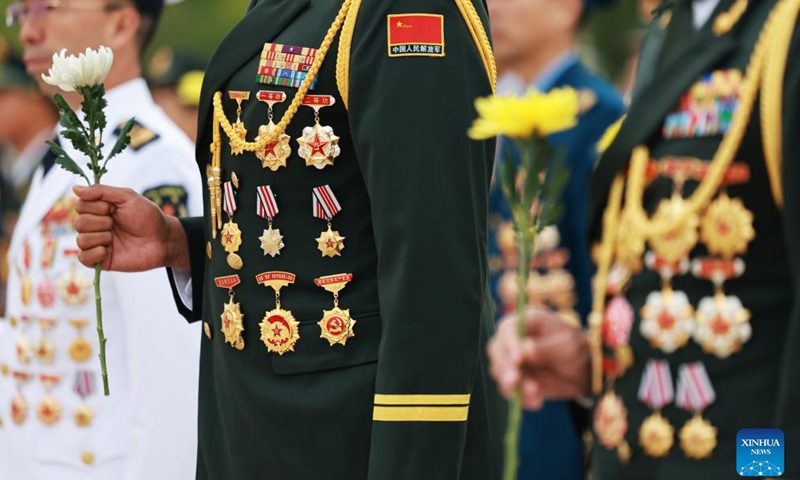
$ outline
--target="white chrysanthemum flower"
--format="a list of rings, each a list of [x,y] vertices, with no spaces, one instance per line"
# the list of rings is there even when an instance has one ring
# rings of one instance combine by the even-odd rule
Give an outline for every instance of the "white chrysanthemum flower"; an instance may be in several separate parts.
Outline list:
[[[113,62],[113,52],[109,47],[100,46],[97,51],[89,48],[77,57],[73,55],[66,55],[66,48],[53,55],[53,64],[47,75],[42,74],[42,79],[47,83],[68,92],[75,91],[76,87],[91,86],[103,84]]]

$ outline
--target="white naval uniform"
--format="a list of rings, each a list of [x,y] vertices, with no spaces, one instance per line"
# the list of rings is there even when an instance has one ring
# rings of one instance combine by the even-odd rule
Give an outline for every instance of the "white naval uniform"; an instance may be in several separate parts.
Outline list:
[[[177,313],[164,269],[135,274],[103,272],[101,283],[111,397],[103,397],[99,365],[93,287],[86,288],[87,302],[76,306],[66,304],[59,294],[51,307],[44,307],[36,292],[48,280],[54,284],[73,268],[79,268],[83,278],[91,281],[93,273],[63,251],[76,248],[72,218],[43,222],[58,202],[74,198],[71,187],[85,181],[55,165],[46,175],[38,168],[11,241],[9,252],[9,273],[7,318],[16,317],[18,326],[0,325],[0,363],[10,370],[31,373],[35,377],[21,387],[22,396],[27,400],[29,412],[26,421],[19,426],[11,420],[11,401],[17,387],[12,373],[0,377],[0,480],[191,480],[195,478],[197,397],[201,332],[199,324],[190,325]],[[102,137],[109,150],[116,138],[112,131],[131,117],[159,137],[137,149],[128,148],[109,162],[103,184],[128,187],[140,193],[163,186],[176,186],[186,189],[188,215],[202,215],[202,187],[191,141],[175,126],[153,101],[144,80],[136,79],[108,91],[108,126]],[[35,347],[43,333],[38,318],[54,318],[58,324],[45,336],[57,346],[54,363],[47,365],[34,356],[28,365],[20,364],[15,345],[23,329],[20,318],[30,319],[24,331]],[[37,418],[36,405],[47,394],[38,374],[61,376],[61,381],[51,392],[63,407],[61,420],[49,427]],[[71,416],[82,400],[74,388],[78,370],[94,371],[94,389],[86,401],[95,414],[91,426],[78,427]],[[70,345],[78,336],[78,330],[69,324],[70,319],[90,320],[82,335],[93,343],[92,356],[80,364],[67,353]],[[48,237],[58,239],[52,266],[42,266],[43,246]],[[22,299],[22,278],[16,267],[26,272],[34,289],[27,306]],[[86,163],[62,137],[59,142],[82,167]],[[25,267],[25,250],[30,250],[29,267]]]

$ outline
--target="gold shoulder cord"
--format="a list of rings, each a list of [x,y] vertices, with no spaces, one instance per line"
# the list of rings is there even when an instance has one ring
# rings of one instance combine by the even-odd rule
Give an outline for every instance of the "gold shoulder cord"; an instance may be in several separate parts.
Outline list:
[[[752,113],[760,85],[763,80],[768,53],[776,51],[775,37],[783,37],[783,33],[793,29],[800,6],[800,0],[783,0],[774,7],[762,30],[747,67],[740,94],[739,108],[734,115],[729,132],[724,137],[710,164],[709,172],[686,203],[686,208],[681,214],[660,222],[648,217],[642,203],[646,180],[645,175],[646,166],[649,161],[649,151],[643,145],[633,150],[625,197],[625,204],[619,215],[611,211],[620,211],[622,186],[619,177],[614,181],[603,220],[603,233],[597,259],[598,267],[593,306],[589,321],[589,334],[592,357],[592,388],[595,395],[602,391],[602,350],[601,331],[605,301],[605,285],[610,267],[624,239],[620,239],[618,233],[625,226],[630,226],[644,238],[652,238],[667,234],[683,223],[691,215],[697,214],[706,207],[719,188],[725,174],[740,146]],[[742,4],[746,4],[746,0],[739,0],[724,19],[740,19]],[[723,25],[719,30],[723,33],[734,25]]]
[[[476,10],[471,0],[456,0],[457,5],[473,38],[475,44],[483,62],[490,81],[493,94],[496,90],[497,78],[497,72],[496,65],[490,41],[479,15]]]

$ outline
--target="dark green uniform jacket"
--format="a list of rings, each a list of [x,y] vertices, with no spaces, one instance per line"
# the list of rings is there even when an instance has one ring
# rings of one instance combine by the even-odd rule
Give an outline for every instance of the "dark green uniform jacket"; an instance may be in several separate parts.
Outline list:
[[[333,164],[319,171],[296,154],[303,129],[314,125],[313,109],[302,106],[287,129],[292,150],[286,167],[271,172],[251,153],[233,156],[224,132],[221,165],[223,182],[238,176],[236,222],[243,233],[240,255],[245,266],[237,272],[229,266],[219,237],[212,239],[208,191],[205,197],[206,217],[184,221],[191,251],[193,306],[184,315],[208,323],[211,338],[202,339],[198,479],[353,480],[490,480],[499,477],[504,406],[488,378],[484,344],[494,330],[487,283],[487,196],[495,143],[470,141],[465,134],[475,115],[473,98],[491,94],[491,83],[477,45],[454,0],[362,0],[352,39],[349,74],[349,110],[341,99],[336,80],[338,38],[333,43],[310,94],[335,96],[336,105],[319,110],[320,124],[333,127],[342,151]],[[250,91],[250,100],[242,102],[242,119],[251,142],[268,119],[268,105],[255,99],[258,90],[285,91],[288,100],[275,106],[275,123],[282,117],[298,88],[258,82],[259,63],[264,43],[319,48],[343,2],[334,0],[263,0],[256,2],[220,46],[209,65],[201,100],[197,156],[202,172],[211,161],[213,94],[221,90],[226,117],[234,123],[237,108],[228,91]],[[296,281],[280,290],[281,306],[299,321],[299,341],[286,354],[269,353],[261,338],[259,323],[277,305],[274,291],[256,281],[257,274],[276,271],[295,273]],[[352,281],[339,293],[339,306],[355,318],[354,336],[341,346],[320,338],[319,319],[333,307],[333,294],[315,285],[316,277],[352,273]],[[327,229],[326,221],[313,217],[312,189],[328,184],[342,208],[330,223],[345,239],[341,256],[323,257],[315,239]],[[228,344],[219,328],[228,290],[215,286],[215,278],[237,274],[242,282],[232,290],[244,316],[243,351]],[[272,227],[280,230],[285,246],[276,257],[265,255],[259,240],[268,222],[257,214],[257,187],[269,185],[280,208]],[[407,37],[402,50],[389,48],[390,15],[409,15],[400,20],[413,29],[419,14],[440,15],[443,40],[436,46],[436,35]],[[474,6],[487,26],[485,5],[476,1]],[[428,41],[417,50],[410,43]]]
[[[636,315],[630,337],[635,363],[616,383],[616,391],[624,402],[629,416],[626,440],[632,451],[631,463],[622,465],[616,451],[597,445],[593,454],[593,479],[614,480],[739,479],[736,457],[738,430],[745,428],[782,428],[785,434],[785,478],[800,478],[800,347],[800,161],[800,61],[800,44],[794,32],[784,84],[782,128],[784,208],[777,208],[771,192],[762,145],[760,105],[757,101],[745,135],[734,161],[748,165],[750,180],[727,187],[728,196],[740,199],[753,214],[755,235],[746,254],[740,256],[746,268],[742,277],[724,283],[725,294],[738,297],[751,314],[752,336],[739,351],[723,359],[704,351],[694,339],[671,354],[653,347],[641,330],[641,310],[649,294],[663,289],[660,276],[646,267],[634,277],[625,294]],[[593,181],[594,231],[599,233],[612,179],[627,167],[634,146],[647,145],[652,159],[681,158],[712,159],[723,137],[711,127],[692,127],[693,100],[685,95],[698,86],[707,85],[713,72],[744,72],[767,16],[779,0],[750,1],[746,11],[730,31],[717,36],[712,29],[716,18],[733,7],[735,0],[721,0],[710,21],[686,41],[672,58],[657,66],[670,8],[665,8],[652,24],[643,48],[635,95],[622,130],[599,162]],[[701,361],[716,392],[716,400],[702,414],[717,430],[717,445],[710,457],[700,460],[689,459],[681,448],[678,432],[693,415],[670,402],[661,412],[675,429],[674,445],[663,459],[646,456],[637,435],[641,424],[652,412],[637,396],[646,363],[651,359],[667,360],[675,388],[681,365]],[[696,310],[702,298],[714,295],[713,283],[688,273],[673,278],[673,290],[685,292],[690,303]],[[662,174],[653,180],[644,192],[644,208],[652,215],[661,200],[671,197],[674,183]],[[693,260],[708,254],[701,242],[688,256]],[[689,179],[682,196],[691,196],[699,182]]]

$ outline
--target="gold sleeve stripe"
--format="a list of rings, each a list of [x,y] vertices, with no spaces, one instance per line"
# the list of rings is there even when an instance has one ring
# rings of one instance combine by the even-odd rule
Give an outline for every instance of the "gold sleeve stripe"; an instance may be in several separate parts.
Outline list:
[[[465,406],[452,407],[424,407],[420,406],[414,407],[400,406],[374,406],[373,421],[396,422],[463,422],[467,420],[469,407]]]
[[[456,0],[457,5],[477,48],[485,67],[493,92],[496,90],[497,78],[497,70],[493,52],[489,39],[480,17],[475,8],[471,0]]]
[[[471,395],[467,394],[463,395],[394,395],[376,394],[374,402],[377,405],[469,405]]]

